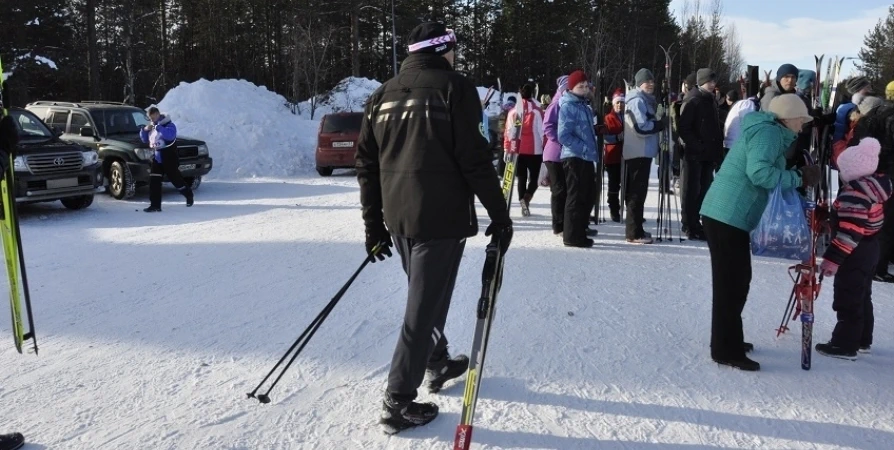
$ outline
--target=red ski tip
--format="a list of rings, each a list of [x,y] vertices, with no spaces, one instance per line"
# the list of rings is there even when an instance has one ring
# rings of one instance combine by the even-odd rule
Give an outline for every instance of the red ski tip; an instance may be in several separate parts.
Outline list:
[[[472,433],[472,425],[458,425],[456,430],[455,441],[453,449],[456,450],[469,450],[470,448]]]

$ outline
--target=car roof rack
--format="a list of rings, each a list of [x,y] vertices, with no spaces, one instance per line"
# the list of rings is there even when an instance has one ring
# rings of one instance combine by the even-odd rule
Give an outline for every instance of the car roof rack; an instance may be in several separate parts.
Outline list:
[[[78,103],[71,102],[51,101],[34,101],[36,102],[29,103],[28,106],[53,106],[74,107],[81,107]]]
[[[92,104],[90,105],[97,104],[101,105],[105,104],[110,105],[127,106],[131,106],[123,102],[103,101],[98,101],[82,100],[82,101],[78,103],[87,104]]]

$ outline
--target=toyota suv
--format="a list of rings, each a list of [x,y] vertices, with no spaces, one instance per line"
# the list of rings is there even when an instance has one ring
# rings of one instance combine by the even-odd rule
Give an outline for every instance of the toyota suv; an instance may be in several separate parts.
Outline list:
[[[14,160],[16,203],[26,203],[47,202],[59,200],[67,208],[76,210],[88,207],[93,203],[95,193],[103,189],[103,176],[97,152],[76,144],[64,142],[34,114],[21,108],[10,108],[9,113],[17,128],[20,142]]]
[[[139,130],[150,122],[145,110],[121,103],[84,101],[76,103],[68,102],[38,101],[27,105],[26,109],[43,119],[46,124],[60,132],[63,140],[74,142],[96,150],[102,162],[103,173],[108,181],[107,192],[116,199],[126,199],[133,196],[137,187],[149,185],[150,165],[154,152],[140,140]],[[203,176],[211,171],[213,162],[205,142],[180,135],[177,139],[180,169],[185,181],[194,191],[200,184]]]
[[[315,154],[316,170],[322,176],[331,176],[335,168],[355,168],[355,156],[362,120],[362,113],[334,113],[325,115],[321,120],[318,136],[318,143]]]

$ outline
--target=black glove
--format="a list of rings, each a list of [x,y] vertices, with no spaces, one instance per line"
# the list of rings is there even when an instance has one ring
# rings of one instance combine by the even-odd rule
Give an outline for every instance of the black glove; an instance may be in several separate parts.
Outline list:
[[[667,126],[666,122],[663,118],[663,120],[659,120],[653,121],[654,125],[654,128],[656,132],[660,132],[665,130]]]
[[[377,257],[379,261],[381,261],[388,257],[392,257],[392,253],[390,249],[393,245],[392,237],[383,224],[380,224],[372,226],[367,226],[366,231],[366,239],[365,244],[368,256],[375,256],[369,261],[375,263]],[[375,254],[373,252],[375,247],[380,244],[382,245]]]
[[[511,221],[508,224],[493,222],[489,225],[485,233],[485,236],[493,236],[499,239],[501,250],[501,252],[505,254],[509,247],[513,236],[513,229]]]
[[[820,166],[816,165],[808,165],[800,168],[802,179],[802,187],[808,188],[813,187],[819,184],[821,177],[821,171]]]

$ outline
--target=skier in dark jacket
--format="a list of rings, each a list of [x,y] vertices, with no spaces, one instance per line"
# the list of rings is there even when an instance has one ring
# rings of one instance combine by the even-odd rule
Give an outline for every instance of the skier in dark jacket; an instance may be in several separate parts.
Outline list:
[[[690,240],[706,240],[699,218],[699,212],[705,196],[712,183],[714,170],[722,159],[723,145],[723,131],[719,121],[717,104],[714,99],[713,91],[716,84],[716,74],[712,69],[702,68],[697,71],[698,89],[691,90],[687,95],[682,106],[679,127],[679,133],[684,145],[683,160],[682,227]]]
[[[372,255],[375,245],[386,245],[376,256],[380,260],[391,256],[390,247],[396,243],[409,283],[405,317],[392,360],[380,423],[386,433],[391,434],[432,421],[439,414],[436,404],[413,402],[426,374],[429,392],[437,392],[446,381],[461,376],[468,368],[468,356],[450,358],[444,327],[466,240],[478,233],[474,197],[479,198],[492,220],[485,234],[499,237],[504,253],[512,238],[512,224],[482,129],[481,105],[476,88],[469,80],[453,70],[455,34],[441,23],[420,24],[410,34],[409,56],[404,60],[399,74],[384,84],[371,95],[366,106],[358,144],[356,163],[366,235],[366,249]]]
[[[154,151],[150,172],[150,206],[144,209],[145,212],[161,212],[163,176],[167,176],[169,180],[181,193],[186,199],[186,207],[192,206],[194,201],[193,192],[190,186],[186,185],[179,168],[179,156],[176,142],[177,136],[177,127],[168,117],[160,114],[158,108],[152,107],[148,112],[151,122],[139,131],[142,142],[147,143]]]

